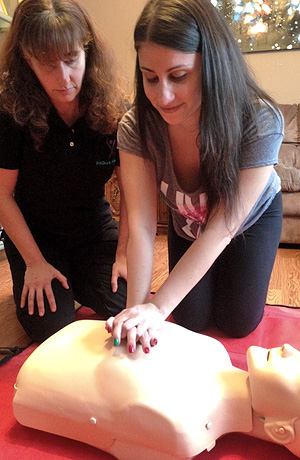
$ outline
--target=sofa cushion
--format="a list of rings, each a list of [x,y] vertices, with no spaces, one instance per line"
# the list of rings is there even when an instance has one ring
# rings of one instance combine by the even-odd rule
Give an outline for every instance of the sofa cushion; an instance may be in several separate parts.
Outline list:
[[[300,226],[299,222],[300,214],[300,192],[288,193],[290,192],[283,192],[282,194],[283,206],[283,216],[297,217],[298,219],[299,231],[300,233]],[[300,239],[299,242],[300,244]]]
[[[278,162],[279,164],[283,164],[287,166],[291,166],[300,170],[300,144],[296,144],[282,143],[279,152]]]
[[[292,217],[286,216],[284,216],[281,236],[280,241],[282,243],[292,244],[296,244],[299,245],[300,241],[300,233],[299,216]],[[288,195],[290,194],[285,194]]]
[[[275,166],[276,171],[279,176],[281,180],[281,185],[282,191],[293,192],[295,192],[300,191],[300,170],[291,166],[287,166],[282,164],[279,164]]]
[[[298,104],[279,104],[278,106],[282,113],[284,118],[284,137],[283,142],[294,143],[300,142],[299,124],[300,120],[298,118]]]

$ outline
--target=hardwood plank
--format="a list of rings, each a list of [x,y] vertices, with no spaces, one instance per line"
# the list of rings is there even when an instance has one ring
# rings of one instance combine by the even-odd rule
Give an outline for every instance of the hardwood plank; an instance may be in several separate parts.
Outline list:
[[[168,275],[168,262],[167,239],[167,235],[157,235],[155,241],[154,249],[153,270],[153,275],[152,279],[151,292],[156,292],[163,282],[164,282]]]
[[[30,340],[18,320],[17,321],[15,304],[13,299],[12,290],[12,284],[8,261],[5,256],[5,252],[1,249],[0,254],[0,347],[23,347],[29,344]],[[0,354],[0,360],[6,355]]]
[[[277,252],[276,258],[270,281],[267,299],[267,303],[273,305],[280,305],[300,308],[300,250],[296,249],[289,249],[279,248]]]

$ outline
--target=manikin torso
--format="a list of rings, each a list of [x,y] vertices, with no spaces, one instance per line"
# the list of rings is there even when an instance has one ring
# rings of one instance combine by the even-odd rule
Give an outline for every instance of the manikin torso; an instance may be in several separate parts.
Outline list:
[[[36,349],[24,364],[18,375],[14,400],[14,412],[17,419],[22,424],[85,442],[110,453],[120,460],[164,460],[189,459],[206,449],[210,450],[220,436],[228,432],[238,432],[250,433],[253,427],[253,417],[248,379],[248,373],[232,366],[227,352],[221,343],[209,337],[191,332],[167,321],[160,332],[158,345],[151,349],[150,355],[145,355],[139,347],[134,354],[128,354],[125,342],[114,348],[112,337],[106,333],[103,321],[82,320],[71,324],[51,337]],[[265,438],[262,428],[259,424],[254,435]]]

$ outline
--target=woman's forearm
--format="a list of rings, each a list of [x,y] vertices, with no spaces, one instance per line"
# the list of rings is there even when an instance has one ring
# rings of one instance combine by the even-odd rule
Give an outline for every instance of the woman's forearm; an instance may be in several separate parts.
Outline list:
[[[210,239],[208,234],[203,235],[197,239],[175,266],[169,276],[156,293],[151,300],[160,310],[166,318],[203,277],[227,245],[229,241],[228,237],[220,240]]]
[[[202,278],[225,248],[230,243],[230,235],[225,230],[223,235],[218,234],[212,229],[207,229],[191,246],[178,262],[166,280],[152,298],[151,303],[155,304],[160,310],[164,317],[168,316],[184,298]]]
[[[153,234],[137,229],[130,233],[128,241],[127,250],[128,282],[127,307],[129,308],[137,304],[142,304],[149,301],[153,269],[153,253],[155,234]]]
[[[120,194],[120,204],[119,227],[119,232],[117,250],[116,254],[116,258],[120,257],[122,258],[126,258],[127,245],[128,241],[128,232],[129,234],[128,225],[128,221],[123,189],[121,179],[119,168],[116,168],[116,172],[119,186]]]
[[[128,241],[128,223],[126,210],[124,202],[124,198],[123,200],[121,196],[120,208],[119,225],[119,232],[117,249],[116,254],[116,260],[118,257],[125,258],[126,256],[127,247]]]
[[[39,248],[34,239],[21,211],[13,197],[0,200],[0,221],[5,231],[16,247],[24,259],[26,266],[30,266],[43,260],[44,258]]]

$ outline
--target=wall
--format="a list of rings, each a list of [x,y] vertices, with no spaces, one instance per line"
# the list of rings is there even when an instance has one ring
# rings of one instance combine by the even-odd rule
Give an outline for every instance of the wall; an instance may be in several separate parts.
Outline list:
[[[249,55],[244,55],[257,80],[261,87],[265,90],[279,103],[300,103],[300,50],[293,50],[291,51],[276,51],[264,53],[256,53]]]
[[[135,55],[132,38],[135,21],[147,0],[78,0],[89,12],[111,44],[114,50],[119,63],[126,79],[128,92],[130,92],[132,88],[135,60]],[[300,103],[300,50],[292,51],[277,51],[247,55],[245,57],[259,84],[279,103]]]
[[[109,41],[114,50],[118,62],[126,79],[128,92],[130,93],[133,87],[135,60],[135,52],[133,44],[133,36],[134,26],[139,14],[147,0],[77,0],[81,5],[85,7],[99,28],[104,34]]]

